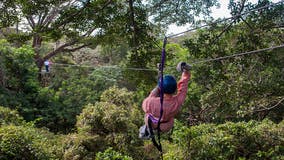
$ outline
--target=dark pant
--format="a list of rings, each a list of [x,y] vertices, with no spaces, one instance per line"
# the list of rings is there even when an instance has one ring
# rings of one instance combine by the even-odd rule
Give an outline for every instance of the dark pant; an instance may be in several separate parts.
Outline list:
[[[47,65],[45,66],[46,72],[49,72],[49,66]]]

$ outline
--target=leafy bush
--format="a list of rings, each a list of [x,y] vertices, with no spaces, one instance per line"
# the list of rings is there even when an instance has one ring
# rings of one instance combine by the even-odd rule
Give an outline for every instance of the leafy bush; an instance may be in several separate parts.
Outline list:
[[[138,109],[134,103],[132,98],[134,94],[125,89],[120,89],[116,87],[111,87],[102,94],[101,101],[94,104],[95,105],[90,104],[85,107],[82,112],[77,118],[77,122],[76,126],[79,134],[88,135],[99,136],[103,142],[104,141],[103,147],[112,147],[122,153],[129,153],[139,157],[140,150],[143,145],[142,141],[138,137],[138,133],[139,125],[136,123],[143,123],[143,116],[139,113]]]
[[[139,112],[133,101],[132,96],[133,98],[133,93],[128,91],[125,89],[119,89],[116,87],[112,87],[105,91],[102,95],[101,102],[98,102],[94,105],[89,104],[83,109],[82,113],[78,116],[76,125],[79,132],[87,132],[91,134],[98,134],[103,135],[115,132],[116,133],[125,133],[130,131],[134,129],[138,129],[137,125],[132,122],[137,122],[137,118],[140,121],[144,121],[142,116],[139,117]]]
[[[90,70],[85,69],[72,67],[70,68],[56,68],[53,72],[56,76],[52,81],[52,85],[48,88],[44,88],[38,91],[38,95],[35,99],[37,108],[39,108],[37,115],[43,118],[38,125],[41,126],[45,126],[55,132],[59,132],[68,133],[75,127],[76,121],[76,117],[81,113],[84,106],[90,103],[94,103],[99,100],[102,93],[105,90],[115,82],[110,82],[105,80],[107,79],[98,72],[89,75]]]
[[[11,124],[20,125],[24,123],[24,120],[23,119],[16,110],[12,110],[8,108],[0,106],[0,126],[7,124]]]
[[[35,107],[31,107],[34,99],[39,88],[39,84],[37,78],[38,70],[34,61],[34,49],[30,46],[24,45],[21,47],[17,48],[13,46],[4,40],[0,40],[0,84],[0,105],[4,106],[8,106],[11,108],[17,108],[20,114],[27,120],[35,120],[29,117],[34,114]]]
[[[33,159],[38,159],[42,160],[59,159],[61,156],[59,143],[58,139],[55,139],[56,136],[43,130],[36,129],[31,126],[19,126],[9,125],[7,126],[1,126],[0,131],[0,159],[24,159],[28,160]]]
[[[4,40],[0,40],[0,48],[1,54],[0,54],[2,73],[2,77],[0,77],[0,80],[4,83],[3,87],[6,87],[10,89],[10,90],[19,91],[26,93],[31,93],[37,90],[39,86],[39,84],[36,78],[37,72],[37,68],[33,60],[34,54],[33,48],[31,46],[25,45],[19,48],[12,47],[12,45],[11,45]]]
[[[228,122],[224,124],[219,125],[209,124],[205,124],[189,128],[184,127],[180,128],[174,132],[174,139],[176,143],[180,145],[180,149],[182,149],[183,155],[183,159],[252,159],[279,159],[284,158],[284,139],[283,141],[284,133],[283,131],[284,127],[284,122],[276,124],[268,120],[264,120],[263,122],[252,121],[248,122],[242,122],[236,123]]]
[[[75,159],[94,159],[96,153],[105,149],[106,149],[104,139],[97,135],[83,134],[72,134],[65,137],[63,151],[64,153],[63,158],[64,160]]]
[[[101,152],[97,153],[96,158],[96,160],[132,160],[132,158],[127,156],[124,156],[120,153],[115,151],[111,148],[109,148],[103,152]]]
[[[129,121],[129,119],[127,119],[127,113],[124,109],[120,109],[116,106],[110,103],[104,102],[100,102],[93,105],[90,104],[85,107],[80,115],[77,122],[78,131],[81,132],[81,131],[86,132],[93,134],[98,134],[102,135],[111,133],[112,132],[123,132],[127,131],[127,125]]]

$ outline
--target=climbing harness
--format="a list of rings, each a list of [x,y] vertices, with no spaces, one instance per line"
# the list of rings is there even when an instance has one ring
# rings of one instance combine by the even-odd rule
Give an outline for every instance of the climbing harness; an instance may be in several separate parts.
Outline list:
[[[161,56],[161,62],[159,66],[159,77],[160,99],[160,106],[161,104],[160,111],[160,115],[158,120],[153,117],[152,115],[148,115],[148,125],[151,136],[151,139],[155,147],[159,150],[161,159],[163,160],[163,153],[162,146],[160,141],[161,129],[160,130],[161,121],[163,114],[163,103],[164,91],[162,85],[163,87],[163,72],[166,53],[165,49],[167,41],[167,37],[165,37],[163,42],[163,46]],[[152,125],[152,123],[157,124],[157,132],[158,142],[156,141]]]

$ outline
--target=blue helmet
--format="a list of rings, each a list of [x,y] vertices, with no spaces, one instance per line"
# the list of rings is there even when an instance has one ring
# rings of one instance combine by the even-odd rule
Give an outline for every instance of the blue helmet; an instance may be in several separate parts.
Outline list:
[[[164,93],[168,94],[172,94],[175,93],[175,92],[177,88],[177,84],[176,80],[173,76],[169,75],[165,75],[163,79],[163,87],[162,85]],[[160,85],[160,80],[159,82],[159,87]]]

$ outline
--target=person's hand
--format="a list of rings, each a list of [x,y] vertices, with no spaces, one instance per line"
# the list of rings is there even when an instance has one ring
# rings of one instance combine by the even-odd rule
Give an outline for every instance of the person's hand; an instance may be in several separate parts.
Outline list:
[[[151,92],[153,95],[158,96],[159,96],[160,92],[160,90],[159,86],[156,86]]]
[[[188,71],[191,70],[192,66],[188,64],[185,62],[179,62],[176,68],[178,72]]]

